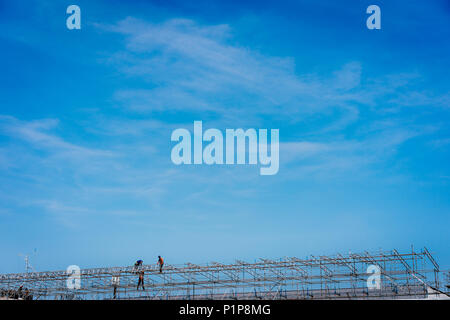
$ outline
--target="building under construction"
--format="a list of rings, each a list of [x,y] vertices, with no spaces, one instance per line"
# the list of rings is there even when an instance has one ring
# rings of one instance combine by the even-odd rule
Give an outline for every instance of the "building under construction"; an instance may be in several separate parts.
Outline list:
[[[261,259],[254,262],[237,261],[231,265],[214,262],[204,265],[187,264],[183,265],[166,265],[162,271],[155,265],[84,269],[78,272],[66,271],[33,272],[0,275],[0,294],[3,298],[36,299],[225,299],[450,299],[449,271],[443,271],[428,250],[425,248],[419,252],[400,253],[395,250],[388,252],[354,254],[327,256],[313,256],[303,259],[293,257],[274,260]],[[137,291],[138,275],[144,273],[145,291],[141,288]]]

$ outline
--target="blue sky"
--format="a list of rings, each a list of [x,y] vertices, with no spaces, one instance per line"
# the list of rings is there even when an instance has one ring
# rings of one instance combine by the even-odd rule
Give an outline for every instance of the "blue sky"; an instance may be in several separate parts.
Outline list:
[[[24,261],[19,255],[38,251],[31,261],[37,271],[63,269],[74,263],[82,267],[127,265],[140,258],[153,264],[160,254],[170,263],[246,260],[353,252],[429,247],[443,267],[450,265],[449,235],[450,209],[450,98],[448,77],[450,49],[449,6],[447,1],[348,1],[345,6],[336,1],[126,1],[79,1],[74,2],[58,1],[0,1],[0,93],[0,273],[24,271]],[[280,130],[280,170],[276,176],[261,176],[256,166],[175,166],[170,160],[171,132],[178,127],[192,130],[193,120],[202,120],[204,128],[275,128]],[[367,30],[365,9],[372,3],[381,6],[382,30]],[[72,3],[81,7],[82,30],[67,30],[65,8]]]

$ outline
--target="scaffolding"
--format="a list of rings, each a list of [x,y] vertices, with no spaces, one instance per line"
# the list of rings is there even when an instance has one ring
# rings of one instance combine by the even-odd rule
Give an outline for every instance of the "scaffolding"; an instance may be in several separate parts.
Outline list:
[[[426,247],[419,252],[399,253],[396,249],[389,252],[366,253],[326,256],[310,256],[304,259],[292,257],[275,260],[261,259],[252,263],[240,261],[228,265],[215,262],[204,265],[190,264],[165,266],[162,273],[156,265],[85,269],[79,270],[79,276],[69,271],[32,272],[0,275],[0,292],[2,296],[14,294],[16,298],[24,297],[35,299],[193,299],[323,299],[412,299],[449,298],[449,272],[440,270],[439,266]],[[145,290],[137,290],[139,273],[144,273]],[[79,281],[79,286],[68,285],[74,279]],[[378,278],[379,285],[373,285]]]

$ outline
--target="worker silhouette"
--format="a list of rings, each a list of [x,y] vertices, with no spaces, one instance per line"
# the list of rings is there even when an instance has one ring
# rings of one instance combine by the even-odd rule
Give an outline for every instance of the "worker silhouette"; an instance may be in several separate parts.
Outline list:
[[[158,256],[158,260],[157,265],[159,265],[159,272],[162,273],[163,265],[164,265],[164,261],[162,257],[160,256]]]
[[[142,286],[142,288],[145,292],[144,281],[144,272],[141,268],[143,264],[143,260],[137,260],[135,264],[134,265],[134,269],[135,271],[138,275],[138,281],[137,290],[139,290],[139,287]]]
[[[141,271],[137,274],[139,274],[139,278],[137,288],[138,291],[141,284],[143,291],[145,291],[144,282],[144,271]]]

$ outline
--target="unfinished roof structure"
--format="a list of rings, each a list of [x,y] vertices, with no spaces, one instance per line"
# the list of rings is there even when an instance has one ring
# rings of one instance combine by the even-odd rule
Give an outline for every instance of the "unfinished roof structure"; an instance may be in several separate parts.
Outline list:
[[[441,271],[437,263],[428,250],[425,248],[419,252],[400,253],[395,250],[388,252],[354,254],[326,256],[310,256],[304,259],[293,257],[274,260],[261,259],[254,262],[237,261],[231,265],[214,262],[204,265],[187,264],[183,265],[167,265],[161,274],[155,265],[85,269],[79,270],[79,275],[66,271],[32,272],[0,275],[0,290],[3,296],[12,295],[35,299],[410,299],[449,298],[449,271]],[[144,272],[145,290],[137,290],[138,274]],[[76,286],[70,285],[75,281],[79,280]]]

